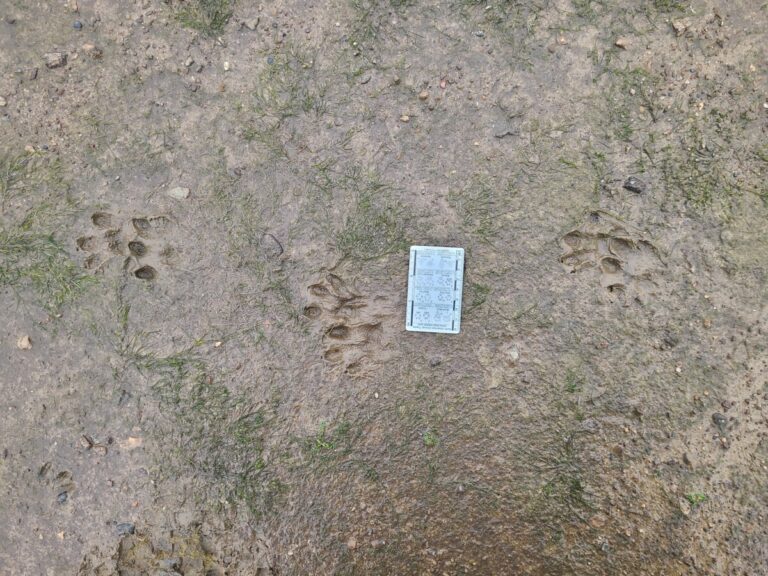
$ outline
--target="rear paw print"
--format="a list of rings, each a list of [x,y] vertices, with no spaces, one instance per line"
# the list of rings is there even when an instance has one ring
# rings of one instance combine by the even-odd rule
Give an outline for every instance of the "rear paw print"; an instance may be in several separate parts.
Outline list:
[[[563,251],[560,261],[568,272],[573,273],[588,269],[598,270],[601,285],[615,299],[636,299],[642,302],[656,291],[657,284],[654,279],[655,273],[664,267],[659,252],[653,243],[636,232],[630,232],[627,227],[616,220],[600,213],[593,213],[590,217],[590,221],[578,229],[566,233],[560,240]]]
[[[102,273],[107,265],[115,258],[123,258],[123,269],[142,280],[153,280],[158,276],[157,265],[158,261],[166,264],[173,252],[169,246],[157,251],[153,245],[160,241],[166,228],[170,224],[170,220],[164,216],[131,218],[129,223],[118,219],[115,215],[105,212],[96,212],[90,217],[94,228],[93,234],[81,237],[76,240],[77,248],[87,254],[83,265],[87,269]]]
[[[52,487],[57,501],[60,505],[64,504],[68,501],[70,496],[76,490],[76,484],[73,479],[72,473],[67,470],[64,470],[56,474],[53,473],[51,462],[45,462],[38,472],[38,479],[45,484]]]
[[[379,341],[382,328],[381,314],[377,314],[369,300],[352,289],[336,274],[328,274],[324,280],[307,288],[312,301],[303,309],[304,316],[323,325],[323,334],[324,358],[329,364],[343,368],[344,372],[353,375],[361,375],[366,360],[370,358],[373,345]]]

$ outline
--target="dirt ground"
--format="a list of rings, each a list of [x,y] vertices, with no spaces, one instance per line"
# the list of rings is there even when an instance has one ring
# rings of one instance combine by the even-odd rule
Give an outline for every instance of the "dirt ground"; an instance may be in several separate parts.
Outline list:
[[[0,574],[29,575],[766,575],[768,571],[768,6],[763,0],[269,0],[0,1]],[[462,332],[458,335],[406,333],[404,320],[410,244],[465,247],[466,261]]]

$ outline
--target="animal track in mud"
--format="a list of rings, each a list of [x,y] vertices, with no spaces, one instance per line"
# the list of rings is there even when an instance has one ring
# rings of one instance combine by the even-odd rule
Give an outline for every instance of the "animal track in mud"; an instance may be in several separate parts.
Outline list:
[[[111,576],[115,574],[127,576],[196,574],[210,576],[222,576],[227,573],[224,567],[219,564],[217,557],[200,534],[199,529],[190,530],[171,530],[169,534],[158,535],[138,530],[134,533],[129,533],[121,537],[116,547],[116,551],[111,555],[96,548],[84,556],[78,571],[78,576]]]
[[[613,299],[636,300],[643,302],[657,290],[658,285],[654,277],[664,266],[658,250],[654,244],[638,231],[632,231],[630,226],[625,225],[618,220],[602,213],[594,212],[589,216],[589,221],[579,228],[570,231],[559,239],[563,250],[559,260],[568,272],[575,273],[588,269],[597,270],[601,286],[608,291]]]
[[[153,280],[157,277],[159,264],[168,265],[174,250],[167,245],[158,251],[156,244],[160,244],[166,230],[170,224],[170,219],[164,216],[144,217],[134,217],[124,221],[109,212],[94,212],[91,217],[94,232],[76,239],[77,248],[87,254],[83,264],[86,269],[101,273],[110,261],[115,258],[123,257],[123,268],[137,278],[143,280]]]
[[[361,375],[366,361],[372,360],[376,355],[376,345],[380,343],[383,319],[389,315],[376,298],[372,300],[358,293],[340,277],[334,274],[328,274],[325,279],[308,287],[310,302],[305,306],[303,313],[306,318],[321,325],[324,350],[323,358],[331,365],[342,367],[345,372],[352,375]]]

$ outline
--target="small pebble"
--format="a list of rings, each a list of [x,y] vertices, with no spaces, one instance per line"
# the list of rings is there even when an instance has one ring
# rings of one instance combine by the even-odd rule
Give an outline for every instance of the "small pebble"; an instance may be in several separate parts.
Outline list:
[[[76,20],[73,24],[73,28],[76,30],[81,30],[83,26],[82,22],[78,20]]]
[[[66,491],[61,491],[57,496],[57,501],[59,504],[63,504],[67,501],[68,497],[68,492]]]
[[[623,185],[625,189],[635,193],[640,194],[646,190],[646,186],[644,182],[633,176],[628,177]]]
[[[227,61],[226,60],[223,64],[223,67],[224,71],[230,71],[231,69],[231,64]]]
[[[420,100],[424,101],[428,99],[429,97],[429,92],[426,90],[424,90],[420,92],[418,96]]]
[[[621,37],[622,38],[618,38],[615,42],[615,46],[620,48],[626,50],[629,45],[629,41],[625,38]]]
[[[17,347],[22,350],[28,350],[32,348],[32,341],[28,335],[22,335],[17,341]]]
[[[44,60],[46,65],[49,69],[53,69],[58,68],[64,66],[67,62],[67,54],[60,52],[53,52],[44,54]]]
[[[267,63],[271,65],[274,64],[274,57],[273,55],[269,55],[267,58]]]
[[[0,97],[0,107],[4,107],[7,106],[7,101],[4,97]]]
[[[179,200],[187,199],[190,193],[190,189],[183,187],[175,187],[170,189],[166,192],[169,197]]]
[[[726,418],[723,414],[719,413],[714,413],[712,416],[712,420],[715,425],[719,427],[723,427],[727,422]]]
[[[119,523],[116,527],[118,535],[124,536],[135,533],[135,525],[131,523]]]
[[[82,50],[90,57],[94,59],[100,59],[102,55],[102,50],[97,47],[93,44],[87,43],[82,46]]]
[[[401,115],[400,120],[400,121],[404,123],[408,123],[410,120],[410,116],[403,114],[405,115]]]

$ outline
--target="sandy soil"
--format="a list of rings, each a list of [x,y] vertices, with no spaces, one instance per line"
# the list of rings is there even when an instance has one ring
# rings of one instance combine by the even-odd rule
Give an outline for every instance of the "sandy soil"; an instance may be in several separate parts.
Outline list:
[[[0,537],[0,574],[61,575],[417,575],[768,575],[768,52],[768,4],[751,0],[398,0],[264,1],[228,0],[42,1],[0,0]],[[466,249],[464,312],[459,336],[407,333],[404,326],[408,248],[411,244],[460,246]]]

